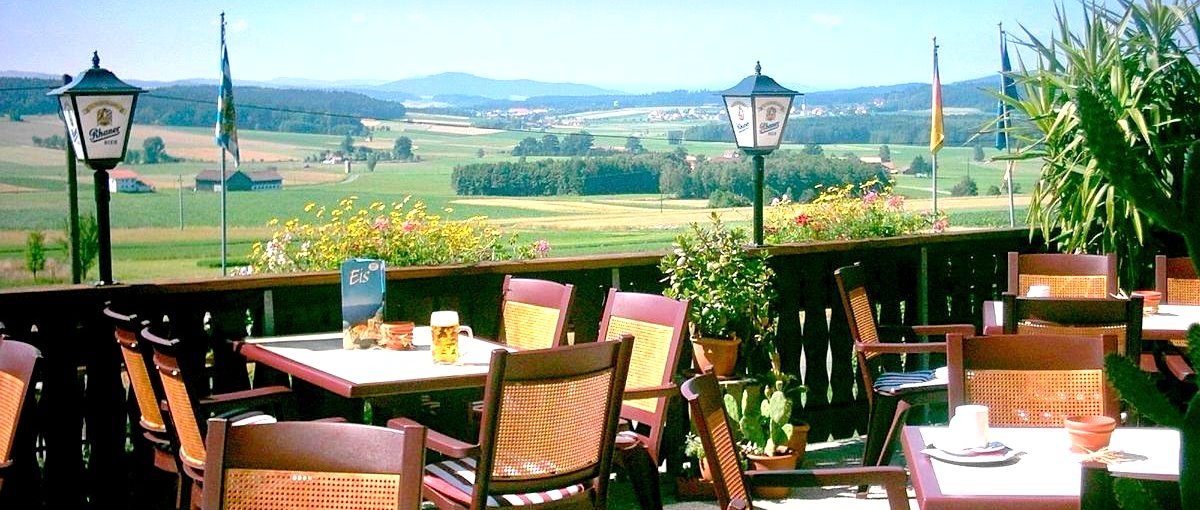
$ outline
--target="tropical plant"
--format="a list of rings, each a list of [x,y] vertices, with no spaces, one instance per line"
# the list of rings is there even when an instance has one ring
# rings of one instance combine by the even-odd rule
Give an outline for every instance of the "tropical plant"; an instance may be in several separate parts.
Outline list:
[[[1023,43],[1037,54],[1038,69],[1015,73],[1018,84],[1025,89],[1024,99],[1000,98],[1030,119],[1030,124],[1014,123],[1009,134],[1025,141],[1015,158],[1042,158],[1041,179],[1035,184],[1031,205],[1031,222],[1064,251],[1102,251],[1118,253],[1124,285],[1132,289],[1157,246],[1145,246],[1166,230],[1182,236],[1194,267],[1200,270],[1200,86],[1199,21],[1194,0],[1165,5],[1161,0],[1119,1],[1120,11],[1084,3],[1084,27],[1076,34],[1060,11],[1057,38],[1045,43],[1026,31],[1029,42]],[[1107,365],[1109,375],[1123,397],[1148,418],[1181,430],[1180,500],[1185,508],[1200,508],[1200,406],[1194,397],[1183,413],[1173,407],[1135,366],[1112,358]],[[1193,362],[1200,361],[1200,333],[1194,327],[1189,333]],[[1129,482],[1118,488],[1118,498],[1131,501],[1139,491],[1128,490]]]
[[[727,228],[718,215],[713,213],[709,224],[692,223],[688,230],[676,237],[673,249],[660,260],[659,266],[665,275],[663,281],[668,284],[663,294],[673,298],[690,300],[692,337],[732,338],[759,341],[765,329],[772,324],[770,305],[776,294],[771,283],[776,275],[767,263],[767,253],[763,251],[752,252],[744,248],[749,242],[748,232],[741,228]]]
[[[905,235],[928,231],[940,232],[949,226],[945,215],[935,216],[929,213],[911,212],[904,209],[904,197],[893,193],[889,186],[883,186],[875,179],[856,186],[852,184],[823,188],[812,202],[805,204],[795,203],[785,199],[774,203],[766,212],[765,228],[767,241],[773,244],[820,240],[842,240]]]
[[[519,243],[515,235],[507,236],[498,228],[488,223],[486,217],[478,216],[456,221],[445,220],[439,215],[431,214],[424,203],[407,197],[402,201],[389,204],[374,202],[365,207],[356,206],[357,196],[350,196],[339,201],[336,207],[327,208],[310,202],[303,210],[317,220],[310,224],[295,218],[282,222],[274,218],[267,224],[279,227],[268,242],[255,243],[251,251],[249,272],[284,272],[334,270],[345,260],[355,257],[383,259],[391,267],[422,265],[471,264],[486,260],[541,257],[549,253],[550,245],[545,239],[527,244]]]
[[[1042,159],[1041,175],[1031,192],[1030,224],[1039,228],[1049,243],[1064,251],[1112,252],[1118,254],[1124,287],[1137,288],[1142,271],[1159,248],[1154,243],[1164,229],[1183,235],[1194,264],[1200,267],[1200,160],[1196,143],[1200,127],[1200,72],[1196,69],[1200,54],[1195,43],[1200,27],[1194,0],[1167,5],[1159,0],[1147,0],[1143,3],[1121,0],[1117,11],[1093,4],[1083,4],[1084,24],[1077,32],[1060,11],[1057,34],[1045,42],[1027,31],[1025,45],[1037,55],[1037,68],[1029,71],[1021,61],[1013,77],[1023,90],[1020,99],[997,96],[1031,121],[1010,124],[1009,135],[1023,142],[1014,159]]]

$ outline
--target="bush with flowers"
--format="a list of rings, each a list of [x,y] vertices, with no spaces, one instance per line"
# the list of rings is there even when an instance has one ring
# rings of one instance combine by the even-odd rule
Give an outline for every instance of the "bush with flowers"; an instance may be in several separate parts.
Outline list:
[[[250,254],[251,273],[271,273],[336,270],[344,260],[357,257],[382,259],[390,266],[469,264],[487,260],[542,257],[550,252],[550,244],[544,240],[523,244],[518,242],[516,235],[506,235],[482,216],[452,221],[430,213],[424,202],[405,197],[403,201],[386,204],[377,200],[362,208],[356,204],[358,197],[350,196],[339,201],[335,208],[308,203],[303,210],[312,216],[312,223],[296,218],[285,221],[268,242],[255,243]],[[280,227],[279,219],[272,219],[267,225]]]
[[[905,211],[904,196],[892,193],[892,188],[873,179],[859,185],[849,184],[821,189],[818,196],[811,203],[801,204],[785,200],[774,203],[766,212],[766,241],[773,244],[818,240],[842,240],[897,236],[925,232],[943,232],[950,224],[945,214],[935,215],[929,212]]]

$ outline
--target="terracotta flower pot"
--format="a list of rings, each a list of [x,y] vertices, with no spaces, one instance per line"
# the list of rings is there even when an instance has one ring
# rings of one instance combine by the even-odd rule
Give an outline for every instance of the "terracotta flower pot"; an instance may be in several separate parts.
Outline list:
[[[695,363],[698,369],[705,372],[711,371],[719,378],[728,378],[732,376],[737,362],[740,339],[722,339],[704,337],[692,339],[692,343]]]
[[[1070,438],[1072,451],[1080,451],[1093,452],[1108,446],[1112,433],[1116,426],[1116,420],[1107,416],[1072,416],[1064,419],[1064,425]]]
[[[799,424],[793,424],[792,434],[787,444],[790,449],[797,455],[796,466],[802,466],[804,461],[810,428],[809,423],[801,423]]]
[[[795,450],[787,454],[771,456],[747,455],[752,470],[787,470],[796,468],[799,455]],[[752,488],[751,492],[757,498],[778,500],[787,498],[791,492],[791,487],[756,487]]]

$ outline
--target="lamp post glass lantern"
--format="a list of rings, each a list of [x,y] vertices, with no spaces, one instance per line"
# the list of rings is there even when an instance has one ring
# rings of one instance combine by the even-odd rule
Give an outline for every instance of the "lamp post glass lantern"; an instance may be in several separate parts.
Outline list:
[[[721,93],[737,145],[746,154],[752,156],[754,169],[754,245],[763,246],[763,156],[779,148],[794,98],[802,94],[784,87],[771,78],[761,74],[761,63],[756,63],[755,74],[748,76],[737,85]]]
[[[68,84],[53,90],[46,94],[58,97],[62,115],[76,157],[94,171],[96,209],[98,236],[98,268],[100,285],[112,284],[110,225],[109,220],[109,180],[107,172],[123,161],[126,153],[137,97],[143,90],[123,82],[111,72],[100,67],[98,55],[94,52],[92,62],[93,66],[80,74]]]

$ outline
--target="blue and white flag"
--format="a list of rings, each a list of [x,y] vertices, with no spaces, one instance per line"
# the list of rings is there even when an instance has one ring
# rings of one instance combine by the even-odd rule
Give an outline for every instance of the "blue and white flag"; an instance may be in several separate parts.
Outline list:
[[[240,157],[237,138],[236,115],[233,100],[232,84],[230,68],[227,50],[225,42],[225,30],[224,13],[221,13],[221,68],[222,76],[217,103],[218,117],[216,125],[216,144],[221,147],[231,155],[236,166],[240,165]]]
[[[1001,30],[1001,39],[1000,56],[1001,60],[1000,81],[1000,94],[1014,100],[1018,98],[1017,88],[1013,79],[1010,75],[1011,71],[1010,59],[1007,50],[1005,31]],[[995,148],[1002,151],[1008,147],[1008,130],[1011,125],[1010,114],[1011,107],[1006,103],[1004,99],[1000,99],[997,104],[997,115],[999,119]]]

